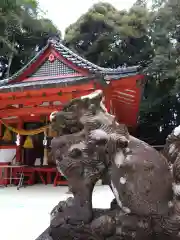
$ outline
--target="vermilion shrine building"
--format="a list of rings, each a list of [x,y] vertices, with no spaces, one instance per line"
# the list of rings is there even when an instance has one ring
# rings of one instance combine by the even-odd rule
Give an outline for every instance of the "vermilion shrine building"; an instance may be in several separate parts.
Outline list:
[[[137,67],[133,67],[113,69],[100,67],[84,59],[76,54],[59,42],[49,41],[46,47],[39,52],[29,63],[11,77],[0,82],[0,117],[5,123],[18,129],[36,129],[46,124],[45,120],[54,110],[61,110],[63,104],[74,98],[87,94],[99,88],[103,89],[105,97],[105,103],[108,110],[115,114],[119,122],[124,123],[133,128],[136,126],[142,92],[142,88],[143,76],[139,74]],[[8,141],[3,140],[6,127],[1,122],[0,127],[0,162],[11,162],[15,156],[17,162],[28,164],[26,160],[28,153],[22,148],[25,140],[25,136],[21,136],[20,144],[16,146],[16,140],[17,134],[12,133],[12,139]],[[33,154],[33,149],[31,149],[31,156],[34,154],[43,155],[43,141],[42,133],[34,136],[36,140]],[[108,84],[106,87],[100,83],[99,78],[103,78]]]

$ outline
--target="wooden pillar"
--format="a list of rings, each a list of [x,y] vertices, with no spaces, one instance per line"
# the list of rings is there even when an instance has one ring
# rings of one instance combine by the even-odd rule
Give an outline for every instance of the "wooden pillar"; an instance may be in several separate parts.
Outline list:
[[[20,146],[16,145],[16,162],[17,164],[21,164],[22,162],[22,156],[21,152],[22,148],[21,143],[21,139],[20,141],[20,145],[18,145]],[[23,127],[23,121],[20,117],[17,125],[18,130],[19,129],[22,129]]]

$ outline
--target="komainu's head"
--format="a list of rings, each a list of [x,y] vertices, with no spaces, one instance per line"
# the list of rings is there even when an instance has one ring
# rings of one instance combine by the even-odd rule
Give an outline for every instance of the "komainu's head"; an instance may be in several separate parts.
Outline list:
[[[80,131],[83,127],[84,126],[80,123],[77,115],[76,112],[67,112],[63,110],[62,111],[56,112],[51,113],[50,118],[51,126],[52,130],[58,133],[58,135],[69,134]]]
[[[50,116],[51,126],[54,131],[61,132],[68,132],[69,130],[69,133],[75,132],[81,130],[83,126],[83,116],[90,114],[94,115],[99,111],[105,111],[105,108],[103,108],[102,100],[103,96],[102,90],[98,90],[90,94],[83,96],[82,97],[73,99],[67,104],[63,107],[62,111],[57,112],[53,112]]]
[[[103,93],[100,89],[89,94],[76,99],[72,99],[69,103],[65,105],[62,111],[58,112],[52,113],[50,117],[51,123],[53,130],[59,132],[59,135],[65,133],[72,133],[77,132],[81,130],[85,127],[88,132],[95,129],[101,128],[102,125],[112,128],[115,133],[114,138],[117,138],[117,133],[120,140],[120,135],[124,136],[126,142],[128,142],[129,133],[125,125],[116,123],[114,116],[108,113],[103,103]]]

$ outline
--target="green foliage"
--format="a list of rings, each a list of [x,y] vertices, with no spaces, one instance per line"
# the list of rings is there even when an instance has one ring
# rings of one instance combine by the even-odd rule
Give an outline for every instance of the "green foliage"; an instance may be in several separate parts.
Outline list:
[[[150,1],[142,0],[137,0],[128,11],[119,11],[109,4],[105,3],[99,3],[94,5],[87,13],[82,16],[74,23],[67,28],[65,36],[65,44],[89,60],[99,65],[107,67],[112,67],[138,65],[143,66],[143,72],[146,76],[148,81],[141,106],[140,113],[140,128],[139,133],[141,137],[153,143],[162,143],[174,126],[180,123],[180,119],[177,117],[180,113],[180,98],[179,94],[180,88],[180,0],[151,0],[151,9],[148,5]]]
[[[7,60],[8,64],[7,76],[15,72],[25,64],[35,53],[35,47],[37,46],[42,47],[46,41],[49,36],[54,35],[60,35],[60,33],[50,20],[43,17],[38,17],[43,14],[40,9],[36,0],[1,0],[0,3],[0,56],[4,56]]]
[[[67,45],[91,61],[99,65],[107,67],[117,67],[123,65],[132,65],[140,63],[146,64],[152,54],[152,50],[148,36],[148,32],[147,25],[150,18],[148,10],[146,8],[136,5],[131,8],[129,12],[123,11],[118,11],[108,3],[97,3],[88,12],[79,18],[77,22],[69,26],[66,31],[65,37],[65,41]]]
[[[148,77],[148,83],[141,109],[141,128],[144,136],[147,137],[150,131],[153,138],[162,143],[175,126],[180,124],[180,119],[177,117],[180,113],[179,100],[179,92],[180,88],[179,79],[180,74],[179,70],[179,35],[180,13],[179,15],[180,7],[180,2],[175,0],[170,0],[168,1],[160,1],[156,6],[157,10],[152,12],[153,18],[150,26],[151,32],[152,45],[154,52],[154,56],[151,61],[144,70],[144,72]],[[161,137],[161,139],[157,139],[158,133]],[[161,134],[159,134],[160,129]]]

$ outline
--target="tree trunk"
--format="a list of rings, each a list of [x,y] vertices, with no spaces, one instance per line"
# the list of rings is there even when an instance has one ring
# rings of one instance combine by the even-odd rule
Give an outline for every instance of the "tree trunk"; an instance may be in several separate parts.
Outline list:
[[[12,51],[9,56],[8,63],[7,71],[6,74],[6,78],[9,78],[10,72],[10,70],[12,62],[14,56],[14,52]]]

